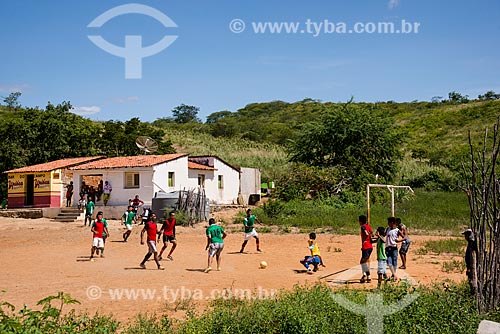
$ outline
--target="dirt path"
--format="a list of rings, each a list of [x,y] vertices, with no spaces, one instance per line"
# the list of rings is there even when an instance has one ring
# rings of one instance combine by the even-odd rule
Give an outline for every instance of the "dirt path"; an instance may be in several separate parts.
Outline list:
[[[306,234],[261,234],[263,253],[256,253],[254,240],[250,241],[244,254],[238,254],[244,233],[230,233],[227,239],[223,255],[222,271],[202,272],[206,265],[204,226],[200,225],[195,228],[177,228],[178,247],[173,255],[174,261],[163,260],[164,271],[157,270],[153,261],[148,262],[146,271],[138,266],[148,248],[138,242],[141,226],[135,226],[128,243],[122,242],[121,235],[123,230],[118,221],[110,221],[110,237],[106,245],[106,257],[92,262],[88,260],[92,237],[90,231],[80,223],[57,223],[44,219],[33,220],[0,218],[0,292],[0,300],[8,301],[19,307],[25,304],[35,309],[38,300],[62,290],[82,302],[75,309],[96,312],[112,313],[118,320],[124,320],[141,312],[162,312],[167,304],[170,309],[181,310],[194,301],[202,307],[215,297],[239,297],[244,294],[257,298],[269,296],[281,289],[290,289],[296,284],[314,283],[322,276],[348,268],[353,269],[322,279],[337,287],[349,279],[359,279],[360,240],[358,236],[341,236],[330,234],[319,234],[317,240],[327,267],[312,275],[306,275],[298,261],[308,252]],[[408,269],[400,272],[400,277],[409,276],[420,283],[427,284],[449,278],[457,281],[463,279],[464,275],[459,273],[443,273],[440,263],[454,259],[448,256],[416,255],[416,251],[430,237],[413,236],[409,256]],[[355,282],[354,287],[376,287],[376,282],[364,285]],[[264,270],[258,268],[262,259],[268,262],[268,268]],[[376,262],[373,256],[371,266],[376,269]]]

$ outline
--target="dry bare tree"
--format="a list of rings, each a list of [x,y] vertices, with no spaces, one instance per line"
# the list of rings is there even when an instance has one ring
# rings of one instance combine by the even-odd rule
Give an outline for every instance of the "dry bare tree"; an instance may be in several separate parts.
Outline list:
[[[485,132],[482,148],[477,148],[473,145],[469,131],[470,162],[463,164],[466,183],[464,189],[468,197],[470,208],[470,229],[472,229],[472,240],[475,244],[472,250],[471,263],[471,268],[468,278],[472,293],[476,298],[479,310],[482,314],[500,306],[500,224],[499,207],[500,181],[497,174],[497,162],[500,143],[498,129],[499,131],[500,118],[494,126],[493,134],[489,135],[488,128]]]

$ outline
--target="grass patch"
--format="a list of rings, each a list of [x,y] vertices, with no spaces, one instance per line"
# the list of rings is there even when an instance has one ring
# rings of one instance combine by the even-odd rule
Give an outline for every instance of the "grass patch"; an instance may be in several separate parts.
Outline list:
[[[448,273],[454,272],[459,273],[463,273],[466,269],[466,265],[464,260],[451,260],[453,261],[448,261],[443,263],[442,266],[442,271]]]
[[[439,255],[444,253],[447,254],[459,255],[463,254],[467,242],[463,239],[455,238],[449,238],[451,239],[433,240],[425,242],[424,246],[417,251],[417,254],[424,255],[429,253],[433,253]]]
[[[395,210],[396,216],[401,217],[404,224],[409,228],[410,234],[453,234],[458,235],[463,228],[469,224],[469,208],[466,196],[460,192],[431,192],[417,191],[415,196],[405,196],[403,200],[395,204]],[[305,231],[322,227],[330,227],[333,233],[344,234],[357,234],[359,229],[358,216],[366,213],[366,207],[364,203],[358,205],[346,204],[342,207],[330,203],[324,200],[304,200],[302,201],[279,202],[268,206],[267,214],[263,207],[252,210],[264,224],[283,226],[287,229],[291,227],[298,227]],[[391,216],[390,203],[385,199],[371,206],[371,225],[375,228],[379,226],[387,226],[387,217]]]

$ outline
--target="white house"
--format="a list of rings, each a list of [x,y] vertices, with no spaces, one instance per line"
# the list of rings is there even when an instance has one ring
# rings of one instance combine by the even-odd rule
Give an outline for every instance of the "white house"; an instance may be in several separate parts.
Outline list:
[[[79,193],[83,182],[96,188],[101,180],[107,181],[113,186],[108,206],[121,206],[128,205],[128,201],[137,195],[147,204],[151,204],[153,198],[158,191],[170,192],[180,190],[190,190],[198,188],[203,188],[207,197],[211,203],[220,204],[230,204],[237,203],[240,190],[240,173],[239,168],[231,165],[216,156],[200,156],[190,157],[186,154],[168,154],[164,155],[149,155],[122,157],[106,158],[72,167],[75,196]]]
[[[151,200],[157,192],[161,190],[167,192],[183,189],[189,187],[188,180],[188,159],[187,154],[167,154],[163,155],[150,155],[119,157],[108,158],[82,164],[71,168],[73,172],[73,181],[75,185],[75,194],[79,194],[82,182],[96,186],[100,180],[108,181],[112,185],[112,190],[108,206],[119,206],[128,205],[129,199],[134,198],[136,194],[147,204],[151,204]]]
[[[238,200],[238,196],[240,192],[240,169],[228,163],[216,156],[190,156],[188,167],[188,181],[190,188],[203,187],[206,195],[211,203],[222,204],[236,204]]]

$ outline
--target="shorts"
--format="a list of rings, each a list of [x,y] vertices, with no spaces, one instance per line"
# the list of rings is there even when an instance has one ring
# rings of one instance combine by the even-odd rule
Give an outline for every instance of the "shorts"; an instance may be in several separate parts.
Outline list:
[[[409,247],[411,243],[411,240],[408,238],[402,242],[399,252],[404,255],[407,254]]]
[[[368,248],[370,249],[365,249],[363,250],[362,248],[362,259],[369,259],[371,254],[373,250],[373,248]]]
[[[98,248],[104,248],[104,242],[103,238],[94,237],[93,240],[93,245],[91,246]]]
[[[149,253],[153,253],[157,252],[156,243],[157,242],[153,240],[149,240],[147,241]]]
[[[104,193],[103,195],[103,199],[104,201],[108,201],[110,197],[110,194],[108,193]]]
[[[251,232],[245,233],[245,239],[243,240],[248,241],[251,237],[255,237],[258,238],[258,234],[254,228]]]
[[[163,243],[171,242],[171,243],[175,241],[176,241],[176,239],[174,235],[163,235]]]
[[[388,265],[393,267],[395,268],[397,267],[398,257],[398,251],[397,247],[386,247],[387,263]]]
[[[133,225],[131,224],[125,224],[126,228],[128,231],[132,231]]]
[[[378,274],[382,274],[382,275],[386,274],[386,270],[387,260],[385,259],[381,260],[378,260],[378,264],[377,271]]]
[[[224,243],[211,243],[209,246],[209,251],[208,249],[209,256],[220,255],[224,247]]]

